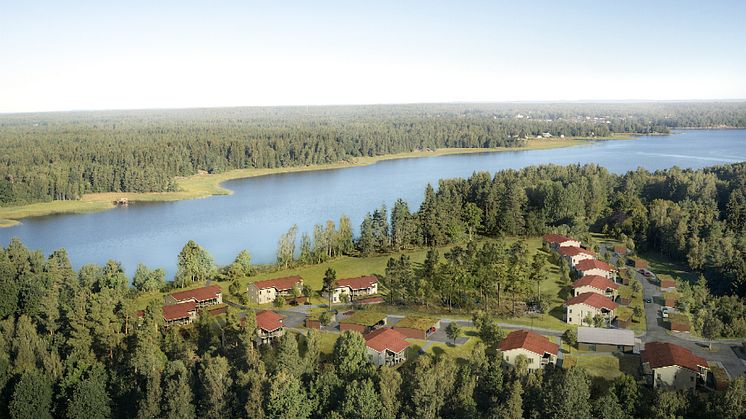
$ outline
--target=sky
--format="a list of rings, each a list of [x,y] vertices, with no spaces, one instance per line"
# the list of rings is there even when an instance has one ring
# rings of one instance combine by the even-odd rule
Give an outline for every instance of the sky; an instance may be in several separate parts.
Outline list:
[[[0,113],[70,110],[446,102],[746,99],[746,1],[450,1],[219,1],[22,1],[0,0]]]

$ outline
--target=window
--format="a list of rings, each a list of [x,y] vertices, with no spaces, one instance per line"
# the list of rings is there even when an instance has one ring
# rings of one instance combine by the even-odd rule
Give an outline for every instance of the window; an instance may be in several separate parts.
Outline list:
[[[568,311],[571,315],[572,313],[572,309],[569,309]]]
[[[534,360],[533,358],[528,358],[528,364],[532,364]]]

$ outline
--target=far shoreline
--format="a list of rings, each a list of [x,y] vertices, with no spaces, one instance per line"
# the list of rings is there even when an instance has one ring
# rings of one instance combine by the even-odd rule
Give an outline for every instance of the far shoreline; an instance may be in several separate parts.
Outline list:
[[[127,192],[112,192],[84,194],[80,200],[61,200],[6,207],[0,207],[0,228],[12,227],[21,223],[22,219],[26,218],[67,214],[78,214],[102,211],[116,208],[115,201],[126,198],[130,202],[168,202],[193,199],[199,199],[220,195],[229,195],[234,192],[223,187],[222,183],[226,181],[286,173],[331,170],[366,166],[388,160],[444,156],[446,155],[527,151],[571,147],[587,144],[596,141],[635,139],[642,135],[620,133],[606,137],[556,138],[529,139],[526,146],[520,147],[476,148],[443,148],[431,151],[417,151],[369,157],[360,157],[328,164],[255,169],[257,168],[236,169],[216,174],[197,174],[187,177],[175,178],[180,191],[139,193]]]

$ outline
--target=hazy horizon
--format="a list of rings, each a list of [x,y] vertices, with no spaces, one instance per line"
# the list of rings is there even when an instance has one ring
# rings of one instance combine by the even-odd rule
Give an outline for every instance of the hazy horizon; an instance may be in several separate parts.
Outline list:
[[[0,114],[71,111],[448,103],[676,102],[746,100],[746,56],[738,52],[746,42],[746,29],[740,20],[746,13],[746,3],[734,1],[649,3],[637,1],[609,5],[583,1],[565,4],[540,0],[527,5],[473,0],[459,3],[427,2],[356,4],[337,2],[263,4],[258,2],[223,2],[210,6],[197,2],[131,2],[113,5],[87,1],[18,3],[6,5],[0,18],[0,75]]]

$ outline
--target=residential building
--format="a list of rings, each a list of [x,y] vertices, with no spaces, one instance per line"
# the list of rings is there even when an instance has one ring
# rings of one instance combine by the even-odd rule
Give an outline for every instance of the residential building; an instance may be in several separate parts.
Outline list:
[[[618,305],[610,299],[597,293],[587,292],[574,297],[568,300],[565,305],[567,310],[566,317],[567,323],[581,325],[587,324],[592,327],[592,323],[588,324],[588,320],[595,318],[596,314],[604,318],[607,324],[613,320],[615,311]]]
[[[502,354],[504,360],[509,364],[514,365],[519,355],[523,355],[527,358],[528,368],[534,370],[542,368],[548,364],[555,364],[559,350],[559,345],[552,342],[546,337],[530,331],[524,330],[517,330],[508,334],[500,343],[498,347]]]
[[[394,330],[402,333],[405,337],[425,340],[440,328],[440,320],[431,318],[416,316],[408,316],[402,319],[393,326]]]
[[[568,262],[569,266],[574,267],[584,260],[588,260],[595,259],[595,254],[591,251],[577,247],[562,247],[558,249],[559,255]]]
[[[543,236],[544,242],[548,243],[549,247],[553,250],[557,250],[562,247],[580,247],[581,245],[580,241],[562,235],[550,233]]]
[[[298,287],[299,291],[303,286],[303,279],[299,276],[285,277],[259,281],[249,284],[247,290],[250,301],[257,304],[265,304],[273,302],[278,296],[285,297],[291,297],[293,288]]]
[[[625,246],[614,246],[614,248],[613,249],[615,254],[619,256],[624,256],[627,254],[628,250]]]
[[[344,297],[342,296],[346,295],[349,302],[355,301],[357,299],[378,294],[378,278],[372,275],[353,278],[349,278],[337,280],[333,285],[331,303],[338,303],[343,302]]]
[[[587,292],[591,292],[599,294],[609,298],[615,301],[618,294],[619,285],[613,281],[604,276],[596,275],[589,275],[581,277],[572,284],[573,291],[573,295],[576,296]]]
[[[406,361],[406,350],[411,344],[405,340],[405,336],[396,330],[389,328],[380,328],[369,333],[364,336],[365,339],[369,362],[378,366],[394,366]]]
[[[578,327],[577,332],[577,338],[578,348],[585,351],[606,352],[632,352],[635,345],[635,338],[634,331],[621,329],[609,329],[589,327]]]
[[[267,310],[262,310],[256,314],[257,336],[257,342],[260,344],[267,344],[284,335],[285,331],[284,325],[282,321],[283,317],[277,313]]]
[[[164,297],[164,299],[167,304],[175,304],[189,302],[195,302],[197,309],[207,306],[218,304],[222,304],[222,289],[217,284],[203,287],[172,293]]]
[[[647,342],[641,355],[642,369],[649,383],[655,388],[661,387],[666,389],[685,390],[694,390],[698,383],[704,383],[706,379],[709,368],[706,360],[696,355],[686,348],[668,342]]]
[[[579,273],[581,277],[588,275],[599,275],[614,280],[616,276],[616,269],[612,266],[604,262],[594,259],[586,259],[580,261],[578,264],[573,266],[573,269]]]
[[[191,324],[197,317],[197,304],[193,301],[185,301],[187,302],[167,305],[162,306],[164,323],[166,326]]]

